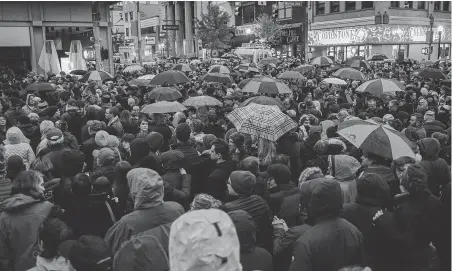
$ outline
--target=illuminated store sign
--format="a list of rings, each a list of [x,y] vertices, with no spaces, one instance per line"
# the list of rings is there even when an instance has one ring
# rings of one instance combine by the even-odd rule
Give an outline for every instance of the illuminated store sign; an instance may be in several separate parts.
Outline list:
[[[362,44],[391,44],[428,43],[427,39],[428,35],[427,34],[430,29],[428,26],[393,25],[369,25],[352,28],[345,28],[326,30],[313,30],[308,32],[308,42],[309,46],[347,45]],[[451,42],[451,28],[446,28],[442,35],[442,40],[446,42]],[[438,33],[436,28],[434,28],[434,42],[438,40]]]

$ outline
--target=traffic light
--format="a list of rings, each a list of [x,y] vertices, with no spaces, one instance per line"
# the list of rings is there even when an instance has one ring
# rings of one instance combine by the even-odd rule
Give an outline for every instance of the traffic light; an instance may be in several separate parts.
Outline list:
[[[428,53],[428,47],[424,47],[426,48],[422,48],[421,51],[422,54],[427,55]]]
[[[235,2],[235,16],[239,16],[240,12],[241,4],[241,2]]]
[[[278,3],[274,3],[272,6],[272,16],[274,19],[278,19],[279,16],[278,11]]]

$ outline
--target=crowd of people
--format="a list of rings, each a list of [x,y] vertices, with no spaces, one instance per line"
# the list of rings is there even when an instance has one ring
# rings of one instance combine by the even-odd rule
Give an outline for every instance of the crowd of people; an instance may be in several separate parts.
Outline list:
[[[378,97],[355,91],[364,81],[347,80],[347,84],[339,86],[322,82],[334,72],[334,66],[318,66],[302,74],[305,78],[285,81],[293,94],[253,94],[242,92],[243,80],[260,76],[276,78],[285,71],[295,70],[304,62],[295,58],[260,67],[259,73],[234,71],[240,60],[231,58],[220,63],[231,70],[232,82],[228,84],[202,81],[211,64],[207,59],[192,63],[188,82],[176,85],[162,84],[179,90],[182,96],[178,101],[201,95],[216,97],[224,106],[200,107],[170,114],[149,114],[141,112],[144,106],[155,102],[149,94],[153,86],[137,86],[127,83],[141,75],[162,73],[173,66],[164,61],[145,66],[143,71],[125,73],[121,68],[113,78],[99,82],[82,80],[70,74],[40,75],[30,72],[21,74],[5,67],[1,67],[0,149],[0,270],[77,270],[127,270],[292,271],[385,270],[450,270],[451,193],[450,182],[450,87],[437,80],[416,76],[423,63],[371,63],[369,68],[361,70],[368,80],[376,78],[391,78],[406,86],[404,92]],[[272,141],[242,133],[225,116],[253,95],[265,95],[280,101],[285,106],[283,112],[299,124],[297,128]],[[356,147],[337,133],[341,123],[357,119],[371,120],[394,129],[411,142],[415,158],[408,155],[393,160]],[[52,90],[30,90],[29,86],[36,83],[52,85]],[[436,67],[446,74],[450,72],[450,62],[439,62]]]

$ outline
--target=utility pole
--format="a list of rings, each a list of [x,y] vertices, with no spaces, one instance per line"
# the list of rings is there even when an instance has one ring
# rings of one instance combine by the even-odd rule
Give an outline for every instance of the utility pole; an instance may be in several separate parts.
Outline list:
[[[142,46],[141,33],[141,28],[140,21],[141,23],[140,8],[140,3],[141,2],[137,1],[137,28],[138,46],[138,60],[141,67],[142,65],[142,58],[141,54],[142,50],[141,51]]]
[[[434,18],[432,14],[431,13],[429,18],[430,22],[430,28],[429,45],[429,49],[428,60],[432,59],[431,58],[432,50],[431,51],[432,47],[433,37],[433,32]]]
[[[101,50],[100,41],[100,27],[99,29],[101,17],[100,16],[100,2],[98,1],[93,1],[92,4],[92,10],[93,30],[94,41],[95,56],[96,70],[102,70]]]

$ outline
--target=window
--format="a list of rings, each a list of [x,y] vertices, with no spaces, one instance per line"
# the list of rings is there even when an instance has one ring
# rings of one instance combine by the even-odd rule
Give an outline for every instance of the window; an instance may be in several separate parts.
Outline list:
[[[133,12],[131,12],[133,11],[129,12],[130,16],[130,20],[133,21]]]
[[[413,1],[404,1],[404,8],[412,9],[413,7]]]
[[[331,1],[330,4],[330,13],[335,13],[340,11],[340,2],[338,1]]]
[[[425,3],[427,2],[423,1],[418,1],[418,5],[417,9],[426,9],[426,4]]]
[[[354,1],[346,1],[345,4],[345,10],[347,11],[351,11],[356,10],[356,2]]]
[[[434,1],[434,11],[440,11],[441,9],[441,3],[443,2],[439,1]]]
[[[363,1],[362,4],[362,9],[364,9],[373,8],[374,4],[374,2],[372,1]]]
[[[278,18],[281,19],[291,19],[292,17],[292,6],[291,2],[278,2]]]
[[[129,28],[124,29],[126,30],[126,36],[129,36]]]
[[[316,15],[326,14],[325,13],[325,2],[321,1],[323,2],[317,1],[316,4]]]
[[[141,34],[152,34],[156,33],[156,28],[155,26],[151,26],[151,27],[142,28],[141,30]]]
[[[400,1],[391,1],[390,3],[390,7],[393,8],[399,8],[400,6]]]
[[[128,19],[128,13],[126,11],[125,16],[125,20],[127,23]]]
[[[252,5],[242,5],[243,9],[242,14],[243,24],[253,23],[255,20],[255,10],[254,1]]]
[[[450,11],[450,1],[444,1],[443,4],[443,11]]]

